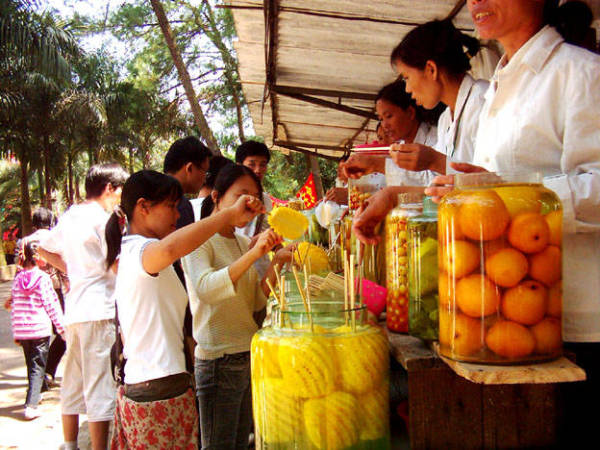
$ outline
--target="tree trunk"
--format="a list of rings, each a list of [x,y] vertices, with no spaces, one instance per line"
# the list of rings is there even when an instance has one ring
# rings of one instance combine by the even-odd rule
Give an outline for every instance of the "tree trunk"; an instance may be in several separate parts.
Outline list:
[[[134,167],[133,158],[134,158],[133,154],[134,152],[132,147],[129,147],[128,156],[128,162],[130,175],[134,173]]]
[[[68,191],[67,198],[68,206],[71,206],[73,203],[73,194],[74,196],[73,187],[73,170],[72,165],[73,165],[71,152],[69,151],[67,156],[68,182]]]
[[[39,205],[44,205],[45,197],[44,181],[43,176],[43,169],[44,168],[40,167],[36,170],[37,174],[38,181],[39,201]]]
[[[45,199],[44,203],[45,207],[51,210],[52,208],[52,198],[51,200],[52,192],[51,182],[50,165],[50,146],[49,137],[46,133],[43,138],[44,147],[43,151],[44,163],[45,195]]]
[[[243,126],[243,116],[242,107],[239,96],[238,97],[237,84],[233,79],[229,70],[225,70],[225,75],[227,80],[231,87],[232,91],[232,96],[235,104],[236,110],[237,121],[239,137],[241,142],[245,142],[245,136]]]
[[[81,200],[81,198],[79,186],[79,177],[75,176],[75,199],[78,204]]]
[[[173,38],[168,20],[161,3],[159,0],[151,0],[152,7],[156,15],[164,37],[180,79],[183,85],[197,126],[202,136],[214,155],[220,155],[221,153],[216,140],[209,126],[198,101],[188,72],[178,49]]]
[[[324,194],[323,186],[318,161],[318,157],[310,155],[306,155],[308,165],[312,173],[314,178],[317,195],[317,199],[323,198]]]
[[[28,173],[28,161],[26,157],[22,157],[20,160],[20,175],[21,219],[22,236],[26,236],[32,232],[31,208],[28,181],[29,178]]]

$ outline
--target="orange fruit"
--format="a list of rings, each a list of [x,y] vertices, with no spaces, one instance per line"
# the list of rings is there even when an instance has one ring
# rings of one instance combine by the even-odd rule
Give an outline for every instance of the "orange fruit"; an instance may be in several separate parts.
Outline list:
[[[458,220],[459,205],[445,201],[439,206],[438,213],[438,235],[440,243],[446,243],[455,240],[464,239],[464,236],[460,228]]]
[[[461,229],[464,235],[473,240],[482,240],[486,241],[499,238],[504,232],[510,221],[510,217],[507,209],[499,195],[492,190],[484,190],[470,193],[465,196],[459,211],[459,221]]]
[[[557,352],[562,346],[561,322],[557,319],[553,318],[546,318],[531,328],[533,334],[536,342],[535,349],[536,353],[541,354],[551,354]]]
[[[533,333],[527,327],[511,321],[500,320],[490,328],[485,337],[485,342],[489,349],[501,356],[508,358],[521,358],[530,354],[534,351],[536,343]]]
[[[448,309],[449,305],[453,302],[454,294],[454,286],[447,274],[443,272],[440,272],[438,282],[439,302],[442,308]]]
[[[530,212],[539,213],[541,209],[540,194],[535,188],[519,186],[505,186],[494,188],[494,190],[500,197],[503,201],[508,211],[511,218],[513,218],[521,213]]]
[[[497,312],[501,300],[499,288],[482,274],[473,274],[459,280],[456,285],[456,303],[463,313],[471,317],[480,318]]]
[[[503,287],[512,287],[518,284],[528,272],[528,260],[522,253],[512,248],[505,248],[496,252],[486,260],[485,267],[487,276],[496,284]]]
[[[441,247],[441,264],[443,269],[448,273],[450,277],[460,278],[470,273],[478,267],[480,262],[480,256],[478,248],[470,242],[458,240]]]
[[[466,316],[462,314],[453,315],[446,312],[442,312],[439,317],[440,327],[440,333],[439,337],[441,345],[449,348],[452,354],[459,356],[469,356],[480,350],[483,344],[481,321]]]
[[[562,271],[562,265],[561,252],[559,248],[550,244],[544,250],[529,257],[529,275],[536,280],[543,282],[547,287],[552,285],[561,279]]]
[[[548,245],[550,234],[550,230],[546,221],[542,215],[538,213],[524,213],[515,217],[511,222],[508,233],[508,238],[511,245],[516,248],[526,253],[536,253],[541,251]]]
[[[497,252],[509,246],[505,239],[501,238],[495,240],[482,242],[483,248],[484,258],[488,258]]]
[[[559,281],[550,287],[548,291],[548,304],[547,311],[548,315],[558,318],[560,318],[562,314],[562,281]]]
[[[536,281],[528,280],[506,291],[502,299],[501,311],[505,318],[526,325],[532,325],[541,321],[546,313],[547,308],[548,296],[547,289],[540,283]]]
[[[545,215],[544,217],[548,225],[550,231],[549,242],[551,245],[560,246],[562,242],[562,221],[563,217],[562,210],[553,211]]]

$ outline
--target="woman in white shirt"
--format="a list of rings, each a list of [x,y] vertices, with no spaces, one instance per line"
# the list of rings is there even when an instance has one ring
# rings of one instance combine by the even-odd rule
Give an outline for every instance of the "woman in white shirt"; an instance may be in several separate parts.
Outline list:
[[[447,106],[437,122],[438,135],[435,147],[419,144],[392,145],[391,150],[392,158],[396,164],[409,170],[421,170],[430,169],[440,173],[446,173],[448,169],[447,161],[472,161],[476,134],[480,111],[484,101],[484,95],[489,83],[483,80],[475,80],[467,73],[471,67],[469,60],[479,51],[480,45],[478,40],[463,33],[456,29],[450,20],[435,20],[418,26],[409,32],[392,52],[391,61],[399,74],[406,81],[406,90],[415,99],[416,103],[427,109],[433,109],[441,103]]]
[[[270,278],[274,282],[274,265],[291,261],[291,252],[285,249],[279,250],[273,258],[265,276],[261,279],[253,264],[276,246],[281,243],[281,239],[270,229],[259,234],[255,245],[249,249],[250,238],[236,232],[234,227],[227,227],[216,234],[182,260],[193,318],[193,334],[197,344],[195,352],[195,368],[196,386],[200,410],[200,420],[202,448],[247,448],[251,424],[250,347],[252,337],[262,324],[269,290],[266,280]],[[211,195],[204,200],[202,207],[202,217],[213,217],[237,202],[241,195],[250,195],[258,199],[262,197],[262,190],[259,178],[248,168],[240,164],[223,168],[220,172]]]
[[[115,294],[124,345],[123,352],[126,359],[124,384],[118,391],[114,430],[111,449],[144,447],[161,448],[197,448],[198,442],[197,414],[190,376],[186,371],[183,349],[183,322],[187,300],[187,295],[172,266],[173,262],[189,253],[222,228],[242,224],[263,210],[262,204],[253,196],[242,196],[236,203],[205,220],[191,224],[175,231],[178,217],[177,205],[183,190],[175,178],[151,170],[143,170],[132,175],[123,187],[120,204],[106,224],[107,266],[111,271],[118,258]]]

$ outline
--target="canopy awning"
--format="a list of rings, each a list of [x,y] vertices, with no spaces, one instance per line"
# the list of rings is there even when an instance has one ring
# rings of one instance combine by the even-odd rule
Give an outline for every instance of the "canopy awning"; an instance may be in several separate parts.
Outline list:
[[[256,134],[264,137],[267,145],[285,152],[291,150],[317,152],[322,156],[342,156],[345,148],[374,140],[376,121],[374,110],[374,98],[379,89],[396,78],[389,59],[391,51],[408,31],[418,24],[426,21],[455,15],[454,24],[461,29],[472,33],[473,26],[463,0],[431,0],[427,1],[387,0],[367,1],[347,0],[225,0],[225,6],[232,9],[238,37],[235,47],[238,56],[240,77],[253,122]]]

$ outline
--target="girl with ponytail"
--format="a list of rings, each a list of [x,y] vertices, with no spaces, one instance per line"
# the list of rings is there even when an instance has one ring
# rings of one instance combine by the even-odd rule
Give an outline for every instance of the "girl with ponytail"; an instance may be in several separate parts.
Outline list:
[[[447,161],[451,160],[468,162],[472,160],[479,115],[489,83],[483,80],[475,80],[467,73],[471,67],[469,60],[479,51],[480,45],[478,40],[459,31],[450,20],[435,20],[418,26],[409,32],[391,53],[391,63],[406,83],[406,90],[415,99],[418,104],[429,110],[437,107],[440,103],[447,106],[438,121],[438,139],[434,148],[418,144],[396,144],[391,146],[391,155],[398,166],[411,170],[419,170],[430,169],[443,174],[447,172]]]
[[[195,366],[196,386],[200,410],[202,448],[247,448],[251,426],[250,345],[252,337],[262,324],[268,293],[267,278],[274,282],[274,264],[282,265],[292,259],[289,247],[276,252],[264,277],[261,280],[253,264],[281,242],[281,238],[270,229],[260,233],[254,247],[249,248],[249,238],[235,232],[235,227],[231,226],[223,229],[182,260],[193,318],[193,336],[197,343],[195,354]],[[241,195],[248,194],[256,198],[262,198],[262,188],[259,180],[251,170],[241,165],[230,165],[220,171],[211,194],[202,204],[202,220],[209,220],[234,204]]]
[[[263,211],[263,206],[254,196],[242,195],[233,202],[208,218],[176,230],[178,216],[177,203],[182,194],[182,189],[176,178],[149,170],[143,170],[132,175],[124,185],[120,203],[106,224],[107,267],[115,269],[118,265],[115,294],[124,345],[123,352],[126,359],[124,384],[118,391],[112,448],[134,448],[133,443],[162,447],[197,448],[197,415],[190,376],[185,370],[182,327],[187,300],[187,295],[172,266],[174,261],[188,254],[220,230],[244,223]],[[157,420],[159,411],[163,419]]]

